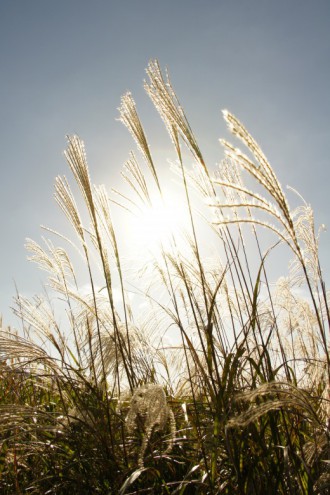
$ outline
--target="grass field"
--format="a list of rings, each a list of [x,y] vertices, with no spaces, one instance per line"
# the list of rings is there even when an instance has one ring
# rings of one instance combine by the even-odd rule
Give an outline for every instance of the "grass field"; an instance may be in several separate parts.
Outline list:
[[[76,136],[69,136],[65,155],[75,183],[75,193],[66,177],[56,177],[55,198],[71,227],[72,237],[49,230],[43,245],[27,240],[30,259],[48,273],[48,292],[31,300],[17,295],[15,311],[23,323],[19,332],[2,326],[0,337],[0,493],[7,494],[228,494],[327,494],[330,487],[330,412],[329,299],[318,258],[319,229],[315,227],[312,208],[294,191],[289,192],[301,203],[293,211],[275,173],[256,141],[230,112],[222,112],[235,143],[221,141],[226,155],[216,171],[209,169],[167,75],[154,60],[148,65],[145,87],[172,140],[176,159],[172,166],[176,191],[174,197],[154,159],[131,94],[123,95],[119,117],[133,137],[138,151],[130,154],[123,170],[123,190],[113,191],[92,184],[83,142]],[[273,267],[287,256],[291,260],[286,271],[273,280]],[[116,223],[116,210],[120,219],[127,218],[127,225],[134,225],[134,235]]]

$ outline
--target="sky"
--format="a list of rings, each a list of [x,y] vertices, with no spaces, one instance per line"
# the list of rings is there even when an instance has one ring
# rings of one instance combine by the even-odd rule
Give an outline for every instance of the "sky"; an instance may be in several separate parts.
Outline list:
[[[330,64],[330,0],[117,0],[1,0],[0,5],[0,215],[1,238],[0,249],[0,310],[6,323],[16,324],[10,311],[16,289],[28,296],[40,292],[44,276],[27,258],[24,244],[27,237],[40,241],[42,235],[41,224],[60,229],[62,218],[53,198],[55,176],[69,173],[63,154],[67,134],[77,134],[85,141],[93,183],[103,183],[110,188],[119,184],[121,169],[133,144],[124,126],[117,121],[121,95],[130,89],[135,99],[148,135],[155,149],[165,145],[158,133],[163,132],[157,115],[143,89],[147,61],[156,58],[168,72],[211,170],[224,155],[217,139],[227,134],[220,110],[226,107],[242,121],[262,147],[283,185],[295,187],[314,208],[317,224],[329,224]],[[330,280],[329,231],[323,234],[320,251],[326,281]]]

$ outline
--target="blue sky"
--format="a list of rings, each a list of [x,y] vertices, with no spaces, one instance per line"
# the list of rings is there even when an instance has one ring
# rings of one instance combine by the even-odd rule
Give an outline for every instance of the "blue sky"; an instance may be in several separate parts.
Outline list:
[[[16,284],[21,292],[31,295],[40,291],[43,276],[26,258],[24,244],[26,236],[39,240],[42,234],[40,224],[61,228],[60,214],[52,197],[54,177],[68,172],[62,152],[66,145],[65,134],[77,133],[85,140],[93,181],[106,184],[109,188],[118,183],[121,168],[133,144],[124,127],[116,121],[121,95],[128,90],[132,91],[154,148],[158,143],[158,119],[143,89],[144,70],[150,58],[158,58],[162,66],[169,68],[172,81],[211,168],[223,155],[217,139],[226,133],[220,110],[226,107],[243,122],[261,145],[283,184],[293,186],[314,206],[317,223],[328,223],[330,170],[329,156],[330,128],[330,2],[326,0],[166,0],[94,0],[2,0],[0,4],[0,173],[0,224],[1,228],[0,309],[8,323],[11,319],[9,311]],[[321,250],[326,279],[330,280],[329,231],[323,235]]]

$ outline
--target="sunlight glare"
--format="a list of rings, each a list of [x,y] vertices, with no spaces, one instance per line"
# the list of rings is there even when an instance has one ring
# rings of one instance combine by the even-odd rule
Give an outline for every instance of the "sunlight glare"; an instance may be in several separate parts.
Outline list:
[[[134,236],[137,242],[140,247],[154,253],[159,252],[163,249],[167,250],[174,247],[179,241],[187,225],[188,218],[185,204],[182,204],[182,199],[176,197],[167,195],[165,199],[161,198],[157,198],[152,202],[152,206],[145,206],[139,213],[133,228],[134,232]]]

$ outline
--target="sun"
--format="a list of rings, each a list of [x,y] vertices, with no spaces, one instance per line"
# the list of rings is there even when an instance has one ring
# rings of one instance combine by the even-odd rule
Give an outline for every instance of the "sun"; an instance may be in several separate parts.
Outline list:
[[[134,219],[133,230],[132,234],[135,240],[137,246],[150,253],[156,254],[165,250],[166,251],[180,243],[188,224],[188,214],[186,206],[178,195],[169,192],[165,195],[153,198],[150,205],[144,205],[139,211]]]

